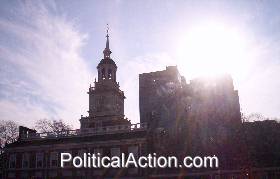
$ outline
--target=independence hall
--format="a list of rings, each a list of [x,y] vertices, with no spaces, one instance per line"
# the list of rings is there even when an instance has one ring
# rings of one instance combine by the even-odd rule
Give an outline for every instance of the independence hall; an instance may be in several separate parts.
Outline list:
[[[124,103],[125,95],[117,81],[117,65],[111,57],[111,51],[109,47],[109,36],[107,31],[106,46],[103,52],[104,57],[97,66],[98,77],[88,89],[89,101],[88,116],[80,116],[80,129],[64,131],[56,133],[39,133],[35,130],[20,126],[18,139],[11,144],[7,144],[1,157],[0,179],[25,179],[34,178],[38,179],[53,178],[65,179],[92,178],[96,179],[103,178],[134,179],[151,178],[209,179],[280,179],[280,124],[275,121],[244,122],[241,117],[238,91],[234,89],[232,77],[228,75],[213,79],[199,78],[186,82],[185,78],[181,76],[176,66],[167,66],[166,70],[139,74],[139,93],[140,123],[133,124],[124,116]],[[127,154],[132,153],[138,157],[153,153],[163,156],[176,156],[179,160],[187,156],[217,156],[219,160],[219,168],[186,169],[181,168],[75,168],[71,163],[67,163],[63,169],[60,165],[60,154],[68,152],[75,156],[81,156],[85,153],[95,154],[99,153],[103,156],[119,156],[123,153]]]

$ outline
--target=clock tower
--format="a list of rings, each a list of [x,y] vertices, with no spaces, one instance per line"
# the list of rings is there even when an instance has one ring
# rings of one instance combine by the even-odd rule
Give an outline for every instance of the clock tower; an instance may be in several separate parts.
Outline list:
[[[89,95],[89,117],[84,117],[82,116],[80,120],[81,124],[81,128],[90,128],[111,126],[116,125],[129,124],[130,122],[124,118],[124,98],[125,100],[124,92],[120,90],[119,84],[116,80],[117,65],[110,56],[112,52],[109,47],[109,35],[107,29],[106,42],[106,46],[103,52],[104,57],[99,63],[97,67],[98,73],[98,80],[94,82],[94,87],[90,86],[88,93]]]

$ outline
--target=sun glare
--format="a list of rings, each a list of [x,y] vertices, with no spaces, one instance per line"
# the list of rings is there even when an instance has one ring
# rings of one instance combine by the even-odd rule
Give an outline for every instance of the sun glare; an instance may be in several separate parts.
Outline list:
[[[246,67],[245,63],[246,59],[246,46],[245,41],[241,34],[233,29],[220,24],[203,24],[191,28],[186,32],[184,32],[183,38],[179,50],[180,60],[178,63],[179,67],[181,66],[182,71],[187,74],[192,77],[203,76],[215,75],[224,73],[228,73],[234,76],[242,74],[242,68]]]

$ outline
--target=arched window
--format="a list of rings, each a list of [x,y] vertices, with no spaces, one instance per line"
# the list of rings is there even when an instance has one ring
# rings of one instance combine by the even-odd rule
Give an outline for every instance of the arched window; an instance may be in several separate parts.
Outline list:
[[[105,79],[105,69],[103,68],[101,72],[102,78],[103,79]]]
[[[108,79],[112,79],[112,70],[110,68],[108,71]]]

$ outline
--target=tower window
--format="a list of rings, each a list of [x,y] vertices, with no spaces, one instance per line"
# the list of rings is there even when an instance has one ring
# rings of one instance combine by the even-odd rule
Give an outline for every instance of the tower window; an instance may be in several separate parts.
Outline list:
[[[105,79],[105,69],[103,68],[101,72],[102,78],[103,79]]]
[[[108,79],[112,79],[112,70],[110,68],[108,71]]]

